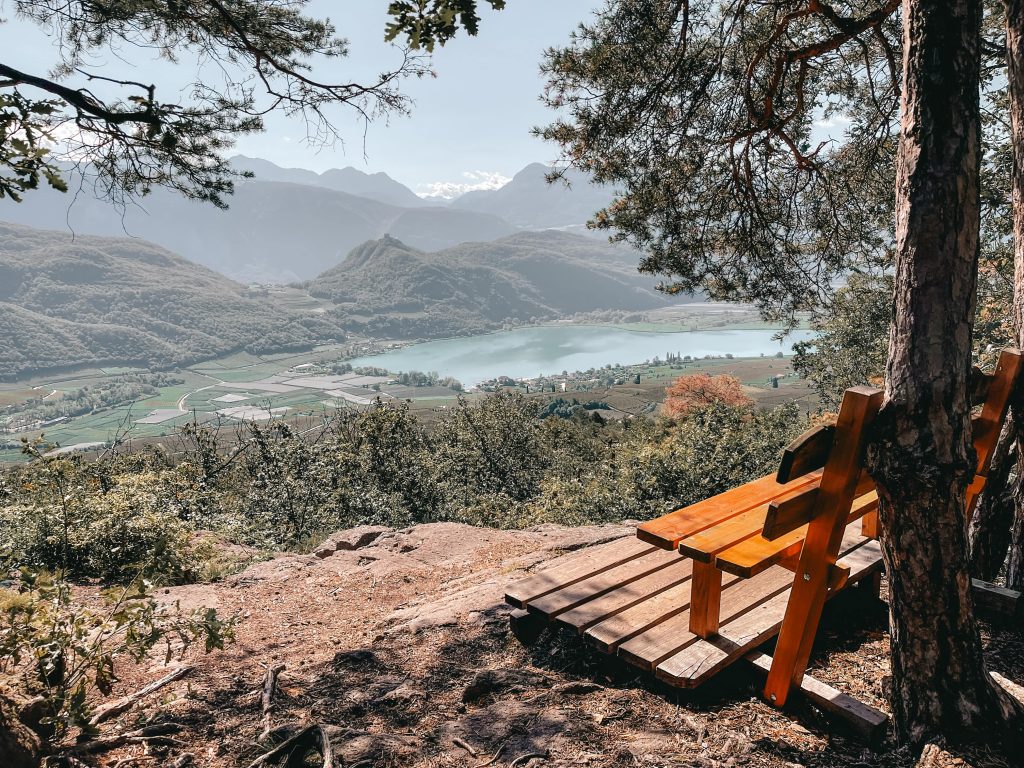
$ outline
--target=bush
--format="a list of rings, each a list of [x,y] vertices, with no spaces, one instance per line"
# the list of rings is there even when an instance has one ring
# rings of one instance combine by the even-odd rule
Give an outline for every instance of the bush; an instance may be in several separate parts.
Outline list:
[[[78,459],[43,459],[33,467],[29,494],[22,494],[18,502],[0,506],[0,561],[12,566],[59,571],[67,578],[77,580],[96,578],[108,583],[127,583],[144,571],[148,577],[161,583],[182,583],[194,579],[196,569],[189,537],[190,528],[174,511],[173,499],[168,496],[160,473],[149,471],[106,477],[105,489]]]
[[[90,722],[95,694],[109,695],[115,678],[115,665],[122,656],[139,661],[159,644],[179,643],[182,651],[194,642],[202,642],[207,652],[224,647],[224,643],[232,639],[235,620],[222,621],[213,609],[199,608],[185,614],[175,606],[160,606],[148,595],[142,581],[107,595],[102,611],[74,604],[69,583],[24,568],[14,588],[0,590],[0,671],[21,695],[39,698],[42,708],[37,726],[40,737],[56,746],[76,727],[83,736],[95,735],[96,729]]]

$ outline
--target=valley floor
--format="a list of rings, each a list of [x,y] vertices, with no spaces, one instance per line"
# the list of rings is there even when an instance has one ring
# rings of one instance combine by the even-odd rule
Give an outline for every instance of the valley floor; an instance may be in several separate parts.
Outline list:
[[[397,530],[366,527],[334,535],[315,554],[279,556],[220,583],[160,590],[162,600],[215,606],[221,614],[240,613],[236,644],[209,656],[190,654],[193,672],[104,729],[116,733],[150,721],[181,723],[178,746],[144,755],[142,747],[125,747],[105,754],[105,766],[152,765],[246,766],[264,751],[256,742],[262,729],[260,691],[267,667],[284,665],[271,717],[272,727],[324,723],[347,766],[592,766],[753,766],[757,768],[911,766],[915,762],[889,742],[870,748],[802,702],[784,714],[759,701],[757,680],[743,668],[730,670],[696,693],[673,690],[585,646],[577,637],[550,633],[526,649],[508,633],[504,586],[564,551],[632,534],[631,526],[541,527],[524,531],[505,531],[442,523]],[[812,663],[813,675],[882,709],[889,656],[885,605],[853,589],[830,604]],[[1018,682],[1024,680],[1024,636],[987,627],[991,668]],[[162,657],[135,667],[120,665],[120,693],[130,692],[166,673]],[[938,765],[1006,765],[978,757]]]

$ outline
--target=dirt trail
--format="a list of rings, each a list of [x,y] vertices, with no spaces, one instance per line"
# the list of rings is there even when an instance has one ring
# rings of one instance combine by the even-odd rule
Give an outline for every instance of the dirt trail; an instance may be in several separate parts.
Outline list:
[[[268,667],[284,665],[271,714],[271,726],[285,732],[313,722],[325,725],[347,766],[481,766],[496,756],[493,766],[695,766],[699,767],[913,766],[907,755],[890,744],[869,748],[801,702],[787,715],[760,702],[755,677],[739,667],[716,678],[713,684],[692,693],[673,690],[590,648],[574,635],[550,632],[526,649],[508,633],[504,585],[564,551],[632,534],[631,526],[542,527],[524,531],[501,531],[440,522],[397,531],[369,526],[336,534],[313,555],[284,555],[255,565],[222,583],[161,590],[159,597],[189,606],[210,604],[224,614],[241,614],[236,643],[220,654],[189,653],[195,672],[104,729],[117,733],[148,720],[181,723],[180,744],[146,757],[139,746],[109,752],[106,764],[171,766],[188,754],[196,766],[246,766],[264,751],[255,743],[262,729],[261,684]],[[852,594],[830,603],[813,664],[815,675],[874,705],[884,707],[883,686],[889,668],[885,605]],[[1000,633],[989,663],[1012,680],[1024,681],[1024,644],[1019,633]],[[118,694],[133,691],[167,672],[162,659],[122,669]]]

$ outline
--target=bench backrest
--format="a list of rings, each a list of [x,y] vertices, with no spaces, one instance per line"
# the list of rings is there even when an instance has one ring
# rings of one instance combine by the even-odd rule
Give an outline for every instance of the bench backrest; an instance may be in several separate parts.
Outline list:
[[[968,491],[967,504],[970,515],[987,476],[992,455],[1006,416],[1013,390],[1024,367],[1024,358],[1019,350],[1003,350],[993,374],[986,374],[976,367],[972,371],[970,390],[972,406],[982,405],[981,411],[972,418],[973,441],[978,460],[976,476]],[[787,483],[802,475],[827,467],[834,448],[852,436],[840,432],[840,424],[844,423],[843,410],[851,407],[845,396],[837,424],[818,426],[804,433],[787,446],[783,453],[776,479],[780,483]],[[773,501],[769,508],[762,535],[769,540],[773,540],[812,520],[818,499],[818,488],[810,488]],[[859,468],[856,490],[857,495],[870,492],[874,485],[868,474]],[[857,387],[846,392],[867,392],[873,388]],[[842,428],[848,433],[850,429],[848,425]]]

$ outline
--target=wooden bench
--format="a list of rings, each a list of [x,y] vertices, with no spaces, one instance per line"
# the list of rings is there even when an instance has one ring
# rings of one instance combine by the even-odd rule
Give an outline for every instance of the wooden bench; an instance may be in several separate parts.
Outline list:
[[[673,685],[686,688],[698,685],[742,657],[764,670],[770,664],[755,649],[779,634],[765,690],[768,699],[781,707],[793,686],[799,687],[822,706],[847,717],[868,735],[884,728],[885,716],[804,675],[824,602],[848,586],[867,579],[876,590],[883,567],[877,527],[877,497],[862,464],[867,427],[881,404],[881,391],[860,386],[847,391],[835,426],[816,427],[787,447],[778,472],[638,526],[636,538],[629,537],[560,558],[544,570],[509,587],[505,599],[519,610],[512,615],[513,631],[527,642],[549,623],[569,627],[604,652],[615,655]],[[1004,352],[994,375],[977,374],[974,389],[984,404],[973,424],[979,471],[967,495],[971,509],[980,491],[1022,361],[1019,352]]]

